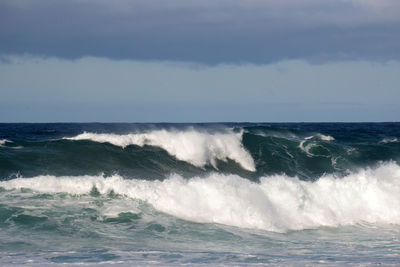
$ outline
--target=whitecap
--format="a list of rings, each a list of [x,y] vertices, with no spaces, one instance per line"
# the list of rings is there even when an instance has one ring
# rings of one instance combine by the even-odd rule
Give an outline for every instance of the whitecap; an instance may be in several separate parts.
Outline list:
[[[205,178],[186,179],[178,175],[174,175],[163,181],[127,180],[117,175],[109,177],[93,176],[64,177],[46,176],[40,176],[32,178],[20,178],[0,182],[0,186],[8,190],[27,188],[39,192],[54,193],[63,192],[73,194],[89,194],[94,185],[101,194],[106,194],[112,191],[131,199],[135,199],[147,202],[160,211],[190,221],[204,223],[216,223],[245,228],[258,229],[279,232],[285,232],[293,230],[311,229],[325,226],[334,227],[344,225],[354,225],[366,223],[373,224],[400,224],[400,166],[395,163],[391,162],[383,164],[375,169],[367,168],[340,178],[330,175],[323,176],[315,182],[305,181],[283,175],[277,175],[261,178],[259,184],[235,175],[211,174]]]
[[[0,139],[0,146],[4,146],[6,143],[12,143],[12,141],[5,139]]]
[[[336,139],[333,137],[328,135],[324,135],[319,133],[318,134],[310,136],[303,138],[306,140],[310,140],[317,139],[322,141],[326,141],[328,142],[333,141]]]
[[[134,133],[122,135],[116,134],[97,133],[85,132],[79,135],[64,139],[75,140],[90,140],[95,142],[108,143],[125,148],[126,146],[133,145],[143,146],[147,145],[160,147],[165,150],[171,155],[180,160],[188,162],[198,167],[203,167],[208,164],[210,164],[217,169],[217,160],[225,161],[230,159],[236,162],[247,171],[256,171],[254,160],[242,144],[242,140],[243,132],[234,132],[230,130],[212,133],[190,128],[186,130],[156,130],[143,133]]]
[[[392,138],[384,138],[384,139],[379,142],[381,143],[385,143],[383,144],[390,143],[395,143],[399,142],[398,138],[394,137]]]

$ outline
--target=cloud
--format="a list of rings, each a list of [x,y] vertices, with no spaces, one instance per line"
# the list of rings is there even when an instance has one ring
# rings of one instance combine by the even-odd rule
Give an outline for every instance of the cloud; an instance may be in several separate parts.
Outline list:
[[[62,1],[58,0],[5,0],[0,3],[0,54],[29,54],[53,56],[72,59],[88,56],[105,57],[117,59],[182,61],[210,64],[231,63],[248,63],[264,64],[286,59],[301,59],[322,61],[350,59],[383,60],[399,59],[400,27],[400,2],[393,0],[372,1],[364,0],[329,0],[325,1],[309,0],[283,0],[279,1],[265,0],[227,0],[205,1],[184,0],[156,1],[134,0],[129,1],[83,0]]]

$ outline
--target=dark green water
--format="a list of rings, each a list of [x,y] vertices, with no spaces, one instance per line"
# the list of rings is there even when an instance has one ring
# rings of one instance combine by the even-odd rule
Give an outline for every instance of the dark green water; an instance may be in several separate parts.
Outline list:
[[[400,123],[356,124],[324,123],[312,124],[100,124],[0,124],[0,262],[2,266],[25,264],[29,266],[97,264],[118,265],[247,265],[258,264],[295,265],[396,265],[400,258],[400,127]]]
[[[0,178],[4,180],[14,176],[32,177],[45,174],[58,176],[65,175],[97,175],[102,173],[106,175],[119,174],[127,178],[154,179],[163,179],[173,172],[188,177],[207,174],[212,171],[239,175],[254,180],[266,175],[283,174],[290,176],[297,176],[304,180],[314,180],[326,173],[334,173],[342,175],[360,168],[374,166],[383,161],[400,161],[400,125],[395,123],[385,124],[275,124],[267,125],[211,124],[190,125],[162,124],[151,125],[143,124],[0,124],[0,139],[4,141],[0,151]],[[243,154],[233,159],[232,153],[249,153],[254,162],[255,172],[241,166]],[[79,136],[85,132],[92,135],[86,138],[82,137],[77,140],[64,139]],[[181,154],[188,154],[187,150],[193,150],[187,159],[182,159]],[[197,160],[205,162],[197,165],[192,162]],[[142,144],[138,138],[149,139]],[[101,142],[94,140],[103,134]],[[230,144],[233,149],[226,149]],[[217,164],[211,164],[214,159]]]

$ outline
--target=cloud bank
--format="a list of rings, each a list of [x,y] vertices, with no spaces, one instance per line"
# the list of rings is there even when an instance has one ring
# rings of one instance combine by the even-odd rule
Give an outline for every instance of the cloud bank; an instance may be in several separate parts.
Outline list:
[[[343,60],[360,60],[387,61],[400,59],[400,1],[392,0],[371,1],[367,0],[283,0],[279,1],[265,0],[218,0],[214,1],[172,0],[167,1],[123,0],[110,1],[102,0],[73,0],[69,1],[51,0],[3,0],[0,4],[0,54],[27,54],[74,59],[90,56],[118,59],[197,62],[202,64],[245,63],[266,64],[283,60],[301,59],[319,62]]]

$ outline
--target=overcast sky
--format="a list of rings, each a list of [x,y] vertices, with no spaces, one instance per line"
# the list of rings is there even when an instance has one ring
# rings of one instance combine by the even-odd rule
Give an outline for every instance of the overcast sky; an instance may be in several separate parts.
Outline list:
[[[275,0],[228,0],[218,1],[166,0],[142,1],[132,0],[1,0],[0,5],[0,121],[125,121],[129,122],[270,121],[399,121],[400,103],[400,0]]]

